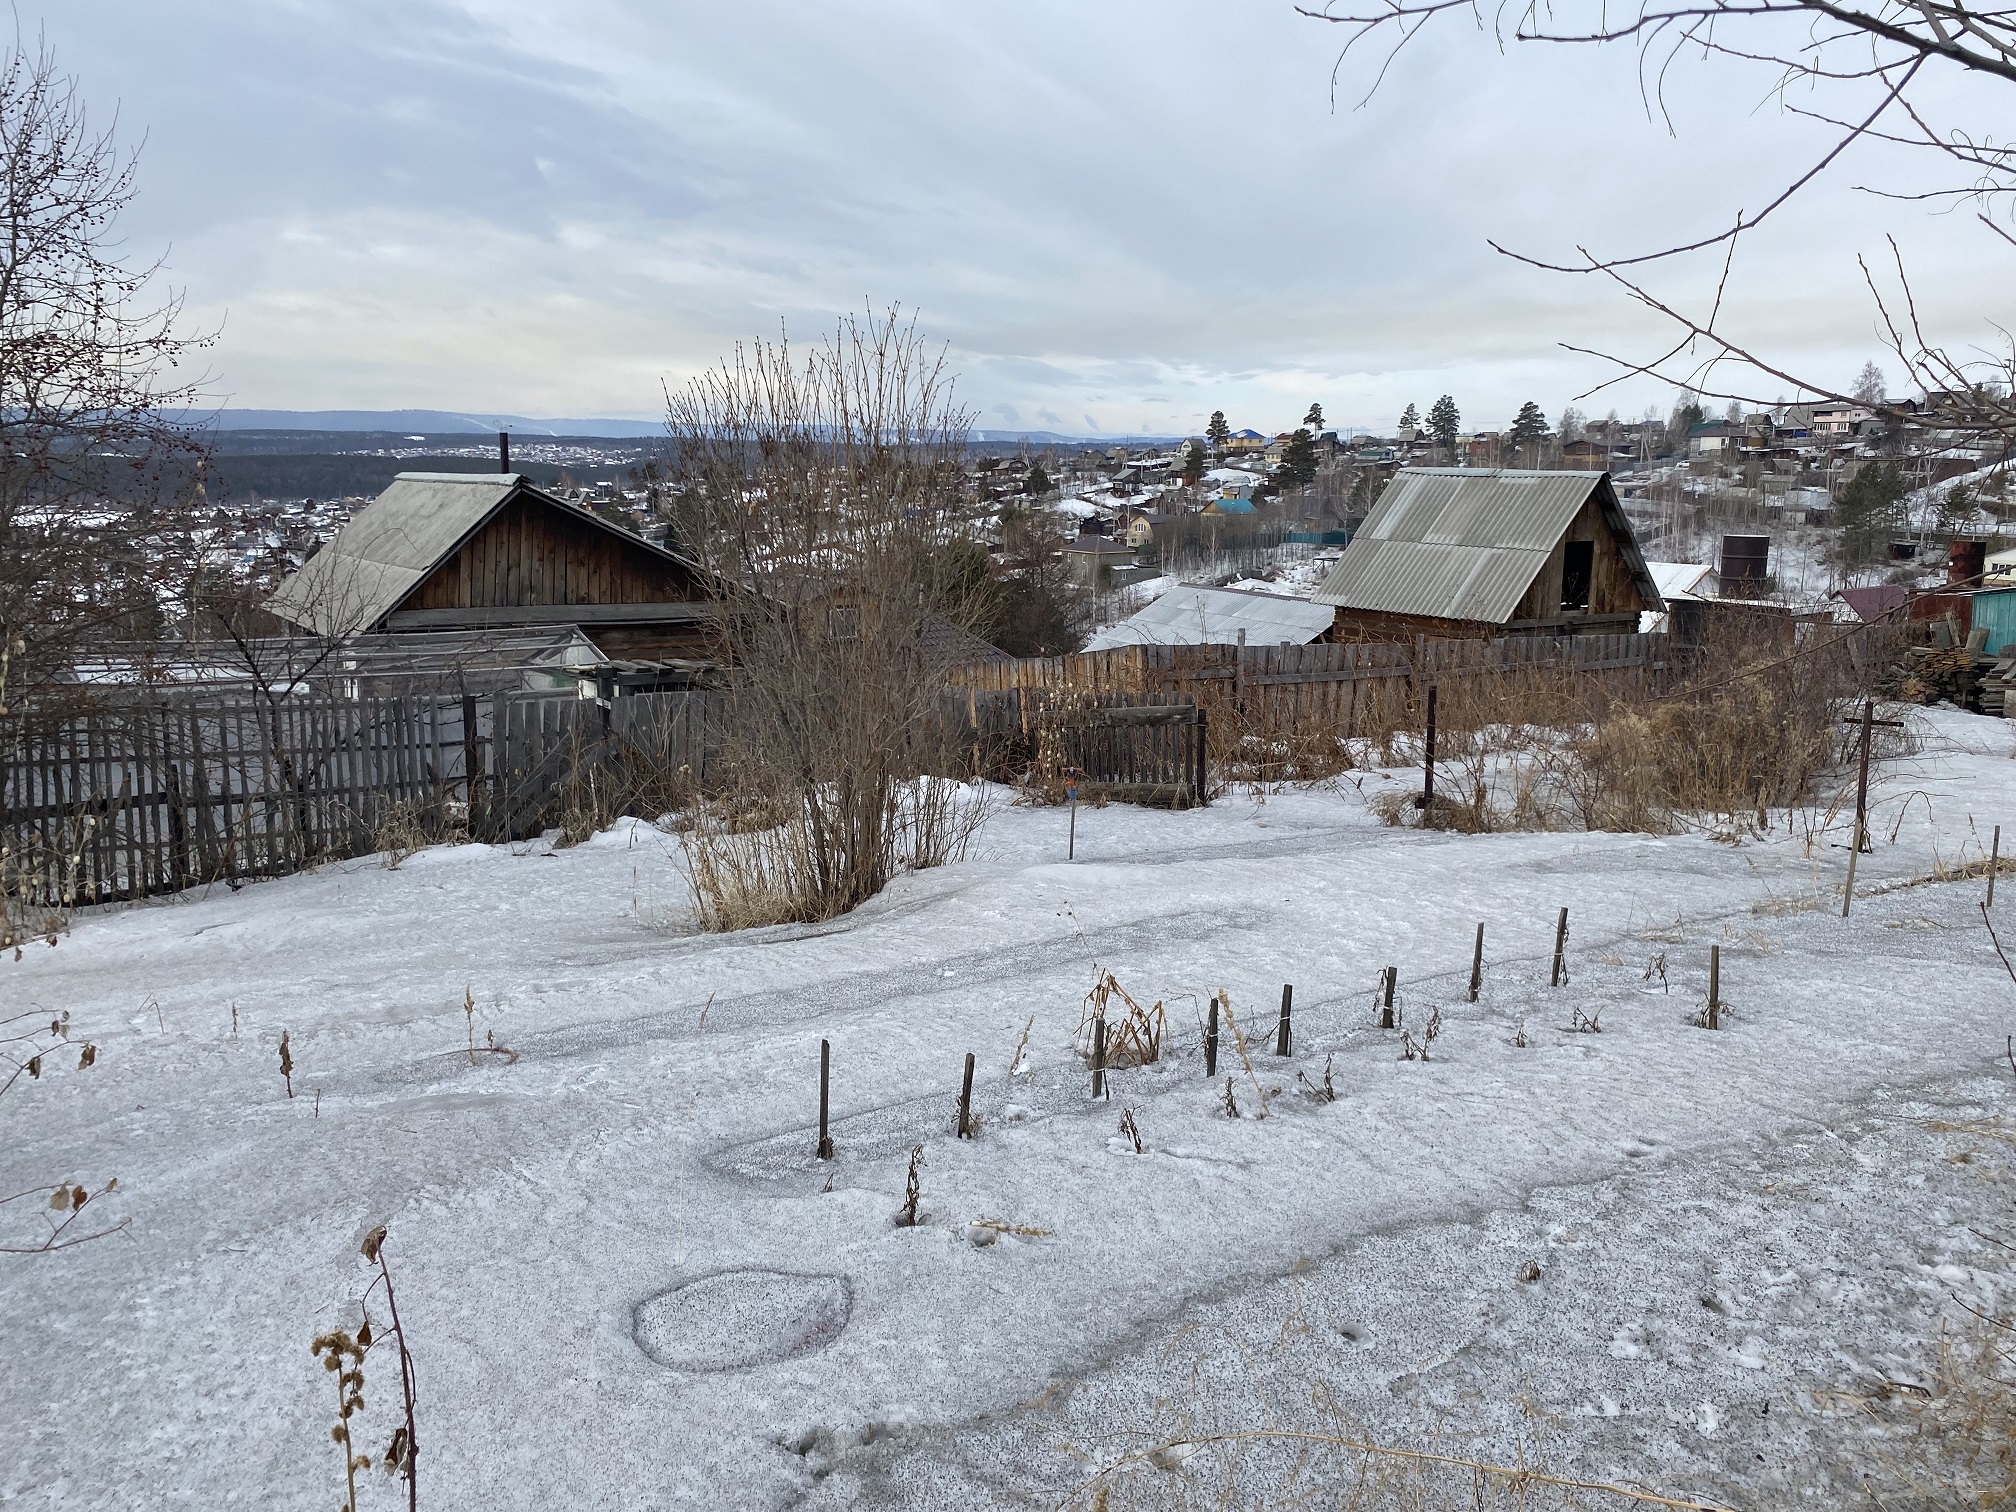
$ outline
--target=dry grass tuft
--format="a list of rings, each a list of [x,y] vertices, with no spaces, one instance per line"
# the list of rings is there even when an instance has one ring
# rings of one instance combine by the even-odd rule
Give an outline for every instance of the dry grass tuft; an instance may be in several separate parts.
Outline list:
[[[1106,1021],[1105,1065],[1108,1069],[1151,1064],[1159,1059],[1167,1021],[1163,1003],[1159,1000],[1146,1010],[1122,988],[1110,971],[1099,969],[1095,984],[1086,997],[1077,1036],[1079,1051],[1089,1064],[1093,1055],[1095,1023]],[[1126,1010],[1116,1017],[1109,1016],[1109,1006],[1116,1001]]]

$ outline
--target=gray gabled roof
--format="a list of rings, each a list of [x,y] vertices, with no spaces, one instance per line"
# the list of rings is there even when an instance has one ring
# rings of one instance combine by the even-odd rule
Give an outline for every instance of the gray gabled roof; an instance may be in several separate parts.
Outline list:
[[[404,473],[277,589],[265,607],[279,618],[323,636],[344,637],[373,628],[514,496],[522,492],[620,537],[627,544],[697,572],[692,563],[537,489],[518,474],[415,473]]]
[[[1085,645],[1088,652],[1128,645],[1157,645],[1236,644],[1243,629],[1247,645],[1308,644],[1332,627],[1334,609],[1305,599],[1245,590],[1186,585],[1172,588],[1131,617],[1096,633]]]
[[[1398,473],[1312,599],[1316,603],[1356,610],[1497,624],[1509,620],[1577,513],[1594,493],[1649,606],[1659,605],[1659,595],[1605,472],[1481,470],[1458,468],[1408,468]]]

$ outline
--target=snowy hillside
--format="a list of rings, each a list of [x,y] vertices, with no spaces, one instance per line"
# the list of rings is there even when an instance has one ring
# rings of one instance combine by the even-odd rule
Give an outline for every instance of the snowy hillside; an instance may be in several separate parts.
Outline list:
[[[1814,1389],[1930,1382],[1940,1335],[1999,1294],[2005,1211],[1962,1125],[2008,1108],[2016,992],[1979,922],[1979,880],[1908,884],[1981,856],[1989,824],[2016,816],[2012,726],[1943,711],[1919,716],[1920,754],[1888,764],[1852,919],[1839,918],[1846,829],[1780,813],[1770,840],[1599,834],[1448,835],[1382,827],[1368,803],[1403,780],[1377,775],[1184,813],[1083,808],[1070,863],[1062,810],[1001,806],[966,863],[906,878],[848,919],[722,937],[691,933],[676,840],[632,822],[576,848],[462,846],[80,918],[71,936],[0,967],[7,1008],[66,1013],[97,1064],[66,1057],[0,1101],[4,1189],[119,1180],[90,1210],[127,1230],[55,1255],[0,1258],[10,1327],[0,1359],[0,1503],[27,1508],[331,1508],[341,1496],[331,1383],[308,1353],[315,1333],[356,1316],[362,1236],[381,1223],[417,1359],[423,1508],[1054,1505],[1100,1462],[1208,1428],[1298,1421],[1319,1382],[1375,1434],[1396,1440],[1439,1426],[1504,1459],[1542,1438],[1555,1465],[1715,1497],[1852,1479],[1869,1418],[1812,1406]],[[1110,1074],[1110,1100],[1094,1102],[1076,1038],[1096,963],[1168,1020],[1161,1060]],[[1215,1083],[1201,1071],[1204,1001],[1222,987],[1246,1044],[1226,1030]],[[393,1374],[376,1351],[360,1438],[380,1445],[394,1422]],[[820,1038],[831,1040],[834,1161],[814,1155]],[[962,1057],[972,1051],[978,1138],[952,1135]],[[1693,1027],[1719,944],[1726,1027]],[[910,1150],[921,1144],[922,1224],[898,1227]],[[1400,1025],[1378,1028],[1374,992],[1384,966],[1398,967]],[[1549,987],[1554,923],[1569,908],[1568,984]],[[1294,984],[1291,1057],[1273,1054],[1282,984]],[[1488,962],[1480,1001],[1463,993],[1479,920]],[[392,1485],[373,1471],[362,1505],[391,1506]],[[16,1204],[3,1243],[40,1231]]]

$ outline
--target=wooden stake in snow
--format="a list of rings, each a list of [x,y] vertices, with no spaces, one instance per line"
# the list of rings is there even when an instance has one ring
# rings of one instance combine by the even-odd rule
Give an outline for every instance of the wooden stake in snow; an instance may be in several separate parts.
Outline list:
[[[1566,980],[1565,961],[1565,943],[1568,932],[1569,909],[1564,906],[1559,911],[1549,986],[1558,987]]]
[[[1484,923],[1480,921],[1477,925],[1473,950],[1473,958],[1467,993],[1467,1001],[1476,1002],[1480,996],[1483,964]]]
[[[1382,1009],[1380,1028],[1385,1029],[1394,1028],[1394,998],[1397,985],[1397,966],[1389,966],[1384,969],[1382,981]]]
[[[1719,945],[1712,945],[1711,950],[1709,991],[1706,1012],[1706,1027],[1712,1030],[1719,1028]]]
[[[1276,1048],[1276,1056],[1285,1057],[1290,1055],[1292,1039],[1291,1030],[1292,995],[1293,991],[1292,984],[1283,984],[1277,1031]]]
[[[816,1156],[822,1160],[834,1158],[834,1147],[828,1131],[829,1110],[830,1042],[822,1038],[820,1056],[819,1112],[819,1129]]]
[[[1103,1016],[1094,1020],[1094,1031],[1092,1077],[1092,1095],[1096,1098],[1105,1098],[1106,1024]]]
[[[1219,1000],[1214,996],[1210,999],[1204,1046],[1205,1054],[1205,1068],[1207,1079],[1215,1079],[1219,1036]]]
[[[970,1106],[975,1064],[975,1055],[969,1051],[965,1057],[963,1080],[958,1109],[958,1122],[957,1133],[959,1138],[971,1138]]]
[[[1987,901],[1988,906],[1993,907],[1997,873],[1999,868],[1999,825],[1994,827],[1991,843],[1991,854],[1988,874]]]
[[[1420,803],[1425,825],[1432,818],[1437,732],[1437,688],[1431,684],[1427,691],[1424,752],[1424,785]]]

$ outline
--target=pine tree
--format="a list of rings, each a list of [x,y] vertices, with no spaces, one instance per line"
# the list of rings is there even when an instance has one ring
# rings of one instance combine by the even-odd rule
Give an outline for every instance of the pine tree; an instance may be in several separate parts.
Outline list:
[[[1221,453],[1229,440],[1231,432],[1223,410],[1213,412],[1207,425],[1206,437],[1213,452]]]
[[[1274,473],[1274,482],[1283,490],[1305,488],[1315,481],[1317,470],[1317,456],[1311,433],[1305,428],[1296,430],[1284,450],[1283,456]]]
[[[1195,484],[1200,480],[1206,468],[1206,457],[1203,445],[1199,440],[1193,438],[1188,444],[1185,451],[1181,475],[1185,484]]]
[[[1321,404],[1312,402],[1302,424],[1309,429],[1312,434],[1319,433],[1325,428]]]
[[[1901,470],[1895,463],[1877,462],[1862,467],[1840,492],[1835,512],[1842,531],[1841,553],[1849,564],[1862,564],[1878,559],[1886,548],[1889,538],[1906,523],[1903,502],[1907,489]]]
[[[1457,442],[1461,429],[1460,412],[1452,396],[1446,394],[1439,397],[1431,407],[1427,419],[1427,427],[1437,444],[1453,462]]]
[[[1025,484],[1025,492],[1032,497],[1038,497],[1050,493],[1052,485],[1040,461],[1033,463]]]
[[[1548,434],[1547,418],[1535,402],[1529,400],[1523,404],[1507,434],[1507,439],[1515,455],[1529,448],[1537,448]]]
[[[1411,401],[1406,407],[1399,421],[1399,428],[1401,432],[1418,431],[1420,427],[1420,416],[1417,408]]]

